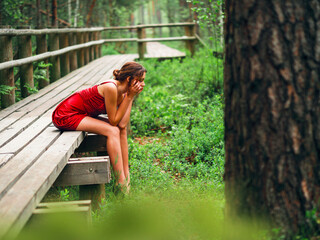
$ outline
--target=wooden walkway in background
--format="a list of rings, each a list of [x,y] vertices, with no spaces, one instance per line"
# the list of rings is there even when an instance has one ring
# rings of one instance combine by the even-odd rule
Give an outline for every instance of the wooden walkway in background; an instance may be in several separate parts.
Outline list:
[[[158,42],[148,42],[146,48],[147,46],[147,54],[145,54],[145,58],[155,58],[162,59],[179,58],[183,58],[187,55],[186,54],[178,50],[167,46]]]

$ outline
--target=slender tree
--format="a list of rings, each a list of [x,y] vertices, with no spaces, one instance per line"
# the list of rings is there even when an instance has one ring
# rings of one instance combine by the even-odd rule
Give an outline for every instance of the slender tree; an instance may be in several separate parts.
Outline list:
[[[265,217],[282,230],[286,239],[292,239],[293,234],[310,234],[319,232],[319,225],[315,222],[317,218],[320,193],[320,133],[319,129],[320,123],[320,47],[319,43],[320,29],[318,25],[320,18],[320,1],[286,0],[226,0],[225,59],[224,83],[225,105],[225,147],[226,151],[225,178],[227,213],[253,217]]]
[[[89,13],[88,11],[86,25],[88,28],[90,24],[90,20],[92,15],[93,9],[95,5],[96,0],[93,0],[90,6]]]
[[[58,27],[57,12],[57,0],[52,0],[52,27]]]

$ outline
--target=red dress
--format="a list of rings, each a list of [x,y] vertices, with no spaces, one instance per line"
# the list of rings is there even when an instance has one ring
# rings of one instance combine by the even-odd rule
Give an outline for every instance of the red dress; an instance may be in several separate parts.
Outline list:
[[[52,115],[52,121],[55,126],[61,130],[76,130],[80,122],[87,116],[95,117],[101,114],[105,114],[106,112],[105,101],[104,97],[99,94],[98,89],[98,85],[94,86],[77,92],[73,94],[59,104],[54,111]],[[101,84],[112,83],[116,85],[113,81],[108,81]]]

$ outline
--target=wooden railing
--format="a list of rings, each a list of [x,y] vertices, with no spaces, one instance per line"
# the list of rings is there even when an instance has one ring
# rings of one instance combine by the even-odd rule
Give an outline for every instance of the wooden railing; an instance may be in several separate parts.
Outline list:
[[[33,69],[33,62],[42,61],[51,63],[50,72],[50,82],[56,81],[59,78],[101,56],[101,48],[102,44],[113,42],[137,42],[138,48],[139,58],[143,60],[145,52],[145,43],[155,41],[186,41],[186,47],[193,56],[196,37],[195,38],[194,23],[172,23],[170,24],[160,24],[112,27],[80,28],[74,29],[70,28],[56,29],[0,29],[0,85],[8,86],[8,93],[1,95],[1,107],[5,108],[15,103],[15,88],[13,67],[19,67],[21,97],[25,97],[30,94],[28,88],[34,88]],[[185,36],[179,37],[155,38],[146,38],[145,29],[150,28],[158,28],[161,27],[185,27]],[[134,30],[137,34],[137,38],[106,39],[101,39],[101,32],[110,30]],[[18,59],[13,61],[12,37],[18,37]],[[36,55],[32,56],[32,49],[31,36],[36,36]],[[43,80],[39,82],[39,88],[43,88],[50,83],[47,81]]]

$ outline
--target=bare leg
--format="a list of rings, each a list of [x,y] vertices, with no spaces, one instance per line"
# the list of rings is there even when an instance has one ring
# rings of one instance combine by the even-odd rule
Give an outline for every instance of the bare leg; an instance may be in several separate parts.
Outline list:
[[[115,173],[118,177],[118,183],[122,185],[126,185],[126,178],[124,173],[122,153],[122,150],[120,142],[120,130],[117,126],[113,126],[107,122],[90,117],[85,117],[78,126],[76,130],[85,131],[102,135],[107,137],[107,150]]]
[[[127,181],[127,189],[129,192],[130,184],[129,186],[130,182],[129,166],[128,159],[128,150],[127,133],[127,128],[120,128],[120,142],[122,155],[123,167],[125,177]]]

